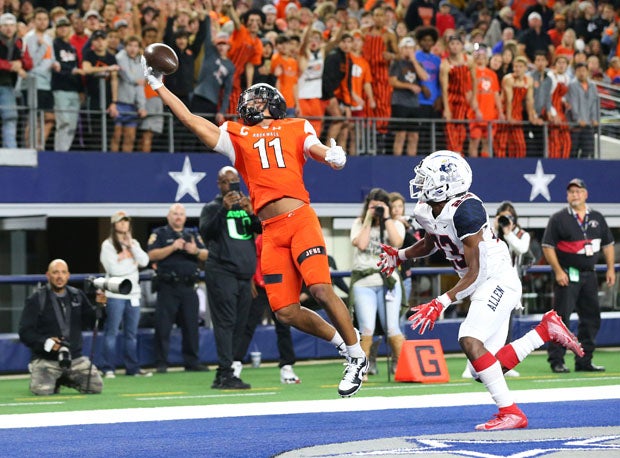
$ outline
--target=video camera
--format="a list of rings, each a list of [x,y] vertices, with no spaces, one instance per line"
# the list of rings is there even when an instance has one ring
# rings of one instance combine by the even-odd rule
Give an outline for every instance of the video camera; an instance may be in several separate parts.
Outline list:
[[[98,289],[124,295],[129,294],[132,289],[132,285],[131,280],[118,277],[111,277],[107,278],[103,277],[88,277],[84,282],[84,289],[87,294],[94,294]]]

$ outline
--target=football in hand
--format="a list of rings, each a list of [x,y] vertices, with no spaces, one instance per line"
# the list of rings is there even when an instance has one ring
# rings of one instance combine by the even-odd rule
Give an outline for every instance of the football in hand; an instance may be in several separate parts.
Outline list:
[[[165,44],[161,43],[154,43],[147,46],[144,51],[144,55],[147,65],[153,68],[154,71],[164,75],[168,75],[175,72],[178,67],[178,57],[172,48]]]

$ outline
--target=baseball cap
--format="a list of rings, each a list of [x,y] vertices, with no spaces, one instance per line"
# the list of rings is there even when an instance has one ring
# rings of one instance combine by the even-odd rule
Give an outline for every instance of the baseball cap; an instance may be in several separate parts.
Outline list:
[[[277,10],[275,6],[271,4],[267,4],[263,6],[261,10],[264,14],[277,14]]]
[[[72,25],[68,18],[64,17],[60,17],[55,23],[56,28],[57,27],[68,26]]]
[[[98,11],[96,10],[89,10],[85,13],[84,18],[85,19],[87,19],[92,16],[96,17],[97,19],[101,19],[101,17]]]
[[[223,32],[218,32],[214,41],[215,44],[229,44],[229,36],[227,33]]]
[[[111,216],[111,224],[114,224],[123,220],[131,220],[131,217],[124,211],[121,210],[116,212]]]
[[[534,20],[535,19],[542,20],[542,19],[541,15],[537,12],[531,12],[528,17],[528,21]]]
[[[415,46],[415,42],[413,38],[409,37],[405,37],[401,39],[398,45],[399,48],[406,47],[410,46],[413,47]]]
[[[578,178],[573,178],[567,185],[567,190],[572,186],[576,186],[582,189],[587,189],[585,182],[582,179]]]
[[[463,42],[463,40],[460,35],[455,34],[448,36],[448,42],[455,40],[460,41],[462,44]]]
[[[17,23],[16,18],[13,14],[9,13],[5,13],[0,16],[0,25],[10,25],[15,24]]]
[[[107,36],[106,32],[103,30],[97,30],[93,32],[91,36],[91,40],[100,39],[105,39]]]
[[[450,4],[448,0],[441,0],[438,5],[439,7],[444,6],[450,6]]]
[[[115,30],[117,30],[122,27],[128,27],[128,22],[124,19],[120,19],[114,22],[114,26]]]

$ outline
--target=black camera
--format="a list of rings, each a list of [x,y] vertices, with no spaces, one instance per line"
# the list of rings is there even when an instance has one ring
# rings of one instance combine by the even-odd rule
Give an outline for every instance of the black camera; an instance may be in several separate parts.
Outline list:
[[[65,341],[62,341],[58,350],[58,361],[60,368],[65,369],[69,369],[71,366],[72,357],[68,345]]]
[[[236,182],[230,182],[229,185],[229,192],[240,192],[240,182],[238,181]]]
[[[374,208],[374,213],[375,217],[382,219],[383,219],[385,212],[385,208],[382,206],[377,206],[375,207]]]
[[[498,222],[499,226],[503,228],[507,227],[511,225],[511,223],[514,224],[514,219],[512,216],[508,215],[500,215],[498,218]]]

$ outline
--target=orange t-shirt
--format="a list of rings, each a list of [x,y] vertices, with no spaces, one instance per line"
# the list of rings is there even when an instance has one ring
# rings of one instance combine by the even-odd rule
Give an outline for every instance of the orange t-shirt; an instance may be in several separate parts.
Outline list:
[[[320,143],[312,126],[307,120],[298,118],[284,118],[272,122],[268,127],[257,126],[249,126],[236,122],[226,122],[220,127],[221,137],[215,148],[217,152],[227,155],[247,185],[254,210],[257,214],[267,203],[285,197],[293,197],[309,204],[309,195],[303,180],[303,169],[309,149],[312,145]]]
[[[353,54],[350,54],[352,63],[351,76],[351,91],[363,99],[365,99],[365,94],[363,88],[365,83],[372,83],[372,76],[369,63],[363,56],[357,56]],[[352,97],[352,103],[353,107],[357,107],[358,105],[355,98]]]
[[[487,67],[481,68],[476,66],[477,92],[477,96],[478,104],[484,120],[497,120],[499,115],[495,101],[495,94],[500,93],[500,88],[497,75],[494,71]]]
[[[228,55],[229,58],[234,65],[235,69],[233,80],[233,88],[241,88],[241,76],[245,71],[245,66],[248,62],[257,65],[261,64],[263,48],[261,40],[257,37],[253,37],[245,26],[241,26],[239,29],[234,31],[230,38],[230,49]]]
[[[295,101],[294,90],[299,78],[299,69],[298,62],[295,58],[283,56],[279,53],[272,56],[271,66],[271,70],[275,75],[275,69],[281,66],[282,72],[277,78],[277,87],[284,97],[287,104],[287,108],[295,108]]]

